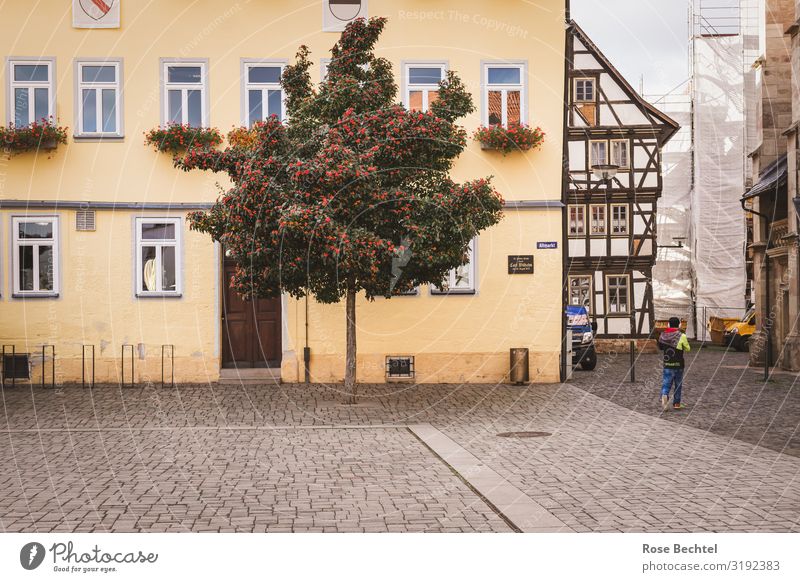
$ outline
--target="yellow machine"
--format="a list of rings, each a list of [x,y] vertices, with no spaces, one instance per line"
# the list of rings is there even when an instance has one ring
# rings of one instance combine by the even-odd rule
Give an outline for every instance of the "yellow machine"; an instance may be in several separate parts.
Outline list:
[[[749,351],[749,345],[750,339],[756,328],[756,323],[755,308],[752,306],[741,320],[730,324],[726,327],[724,337],[725,345],[734,347],[738,351]]]

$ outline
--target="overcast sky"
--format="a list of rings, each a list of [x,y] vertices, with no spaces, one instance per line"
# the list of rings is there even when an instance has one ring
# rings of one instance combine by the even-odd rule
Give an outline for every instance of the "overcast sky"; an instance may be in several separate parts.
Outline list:
[[[688,78],[688,32],[687,28],[688,0],[572,0],[572,17],[603,52],[635,89],[639,90],[641,77],[644,76],[644,94],[659,95],[669,91]]]

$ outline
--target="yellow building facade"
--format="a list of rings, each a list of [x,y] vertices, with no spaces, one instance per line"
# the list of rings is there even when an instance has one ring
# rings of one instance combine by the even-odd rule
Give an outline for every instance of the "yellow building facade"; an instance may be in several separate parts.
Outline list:
[[[376,53],[393,61],[400,101],[417,106],[429,79],[420,69],[456,70],[471,92],[478,111],[461,121],[470,133],[482,123],[519,121],[542,128],[547,136],[542,149],[503,155],[472,141],[452,172],[456,181],[491,175],[506,204],[503,221],[475,240],[471,263],[444,294],[423,286],[415,295],[358,302],[358,382],[387,382],[387,357],[413,357],[414,380],[421,382],[507,382],[510,348],[529,348],[531,381],[550,382],[559,380],[562,327],[562,186],[565,2],[374,0],[359,2],[272,0],[228,3],[181,0],[142,4],[131,0],[99,3],[118,11],[119,27],[77,28],[74,11],[85,9],[79,22],[104,22],[78,0],[58,8],[44,20],[30,17],[31,4],[17,0],[4,3],[0,42],[5,59],[0,106],[8,123],[24,124],[46,113],[70,129],[67,143],[52,151],[36,151],[0,157],[0,340],[7,350],[29,354],[35,381],[44,361],[49,380],[50,354],[41,355],[43,345],[54,346],[56,382],[79,382],[91,365],[85,353],[94,350],[96,382],[112,382],[123,380],[161,382],[163,353],[167,359],[166,378],[182,382],[215,382],[224,366],[225,339],[223,251],[206,236],[188,229],[187,212],[207,208],[227,185],[224,176],[175,170],[171,156],[144,145],[144,132],[172,120],[209,125],[225,132],[277,107],[269,68],[291,62],[299,44],[309,45],[318,76],[343,23],[353,16],[385,16],[389,21]],[[304,381],[304,348],[309,347],[311,382],[340,382],[344,376],[345,306],[281,299],[279,322],[269,327],[280,350],[280,372],[283,382]],[[533,257],[533,274],[510,274],[509,257]]]

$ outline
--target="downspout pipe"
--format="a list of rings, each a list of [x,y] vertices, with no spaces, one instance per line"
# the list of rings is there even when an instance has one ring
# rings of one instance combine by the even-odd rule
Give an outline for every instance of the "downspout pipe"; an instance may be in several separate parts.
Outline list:
[[[565,39],[564,52],[565,56],[564,75],[563,109],[562,160],[562,201],[561,218],[562,262],[562,295],[559,315],[561,324],[560,381],[565,383],[567,376],[567,366],[571,366],[573,362],[567,362],[567,343],[568,339],[565,310],[568,302],[568,286],[569,256],[567,223],[568,219],[568,185],[569,163],[568,133],[569,91],[570,84],[569,75],[571,65],[569,61],[571,57],[570,53],[571,41],[570,37],[572,33],[570,25],[571,19],[570,0],[565,0]]]

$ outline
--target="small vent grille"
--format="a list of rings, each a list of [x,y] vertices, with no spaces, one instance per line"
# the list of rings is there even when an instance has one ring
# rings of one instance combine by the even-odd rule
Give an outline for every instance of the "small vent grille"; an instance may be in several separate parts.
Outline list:
[[[76,231],[96,231],[96,212],[93,210],[78,210],[76,214]]]
[[[387,356],[386,361],[386,376],[389,378],[402,378],[409,379],[414,378],[415,374],[414,361],[414,356]]]

